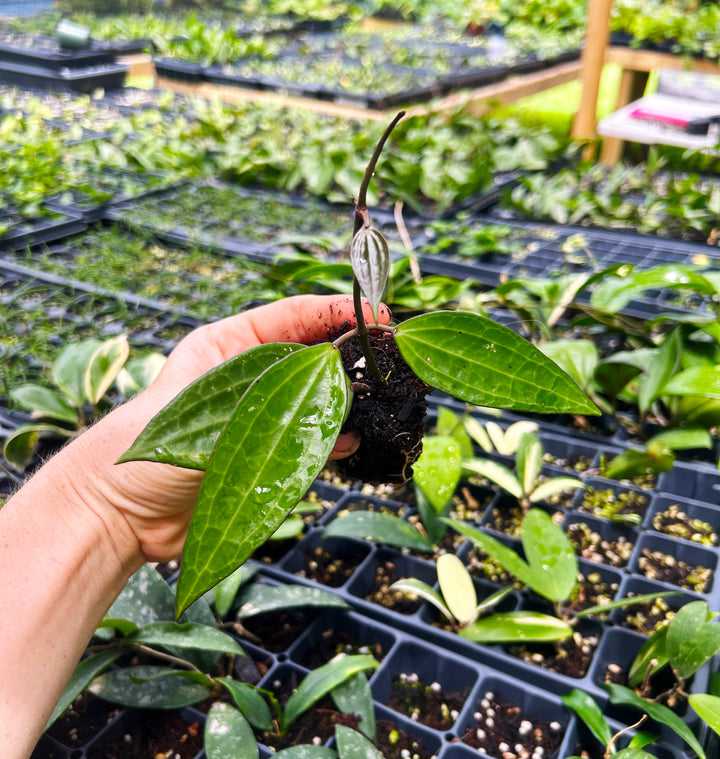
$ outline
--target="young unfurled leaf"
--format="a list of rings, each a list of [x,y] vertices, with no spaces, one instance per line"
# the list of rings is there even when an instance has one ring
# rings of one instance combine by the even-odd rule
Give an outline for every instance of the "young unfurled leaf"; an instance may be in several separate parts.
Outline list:
[[[330,695],[337,708],[345,714],[353,714],[361,718],[357,729],[372,741],[377,736],[374,701],[367,675],[362,671],[350,677],[332,689]]]
[[[522,485],[513,472],[503,465],[497,462],[487,459],[477,459],[464,460],[463,465],[464,469],[475,474],[478,474],[490,480],[498,485],[519,500],[523,495]]]
[[[514,455],[517,451],[522,440],[526,434],[532,434],[538,430],[538,425],[534,422],[522,420],[509,425],[504,431],[500,425],[492,421],[488,421],[485,426],[491,441],[496,451],[501,454],[507,456]]]
[[[413,466],[414,472],[414,480],[423,491],[436,513],[441,514],[453,495],[462,475],[462,460],[463,456],[460,444],[455,438],[446,435],[424,436],[422,453]]]
[[[474,454],[471,438],[465,427],[466,414],[461,416],[444,406],[438,406],[437,413],[436,432],[438,436],[449,436],[455,438],[461,449],[464,458],[471,458]]]
[[[441,593],[451,612],[462,626],[470,622],[476,617],[477,597],[471,574],[459,558],[453,554],[446,553],[440,555],[437,560],[437,569],[438,581]]]
[[[197,598],[241,565],[275,530],[306,492],[328,459],[349,409],[351,394],[339,351],[328,342],[291,353],[267,369],[247,390],[218,438],[203,481],[186,540],[177,590],[177,608],[178,614]]]
[[[217,680],[229,693],[237,707],[252,726],[260,730],[271,730],[273,726],[272,714],[266,700],[257,689],[246,683],[237,681],[229,677],[221,677]]]
[[[546,413],[560,412],[598,414],[598,409],[568,375],[534,346],[509,329],[485,317],[473,313],[436,311],[411,318],[398,325],[395,337],[400,352],[416,374],[431,386],[477,405]]]
[[[335,724],[335,738],[338,746],[339,754],[344,759],[384,759],[383,754],[379,751],[370,740],[357,731],[343,725]]]
[[[371,307],[376,323],[378,319],[378,309],[387,281],[390,268],[390,256],[387,242],[382,234],[372,226],[362,226],[353,237],[350,250],[350,262],[355,276]]]
[[[102,340],[88,339],[66,345],[52,364],[52,375],[54,382],[76,408],[81,407],[87,400],[84,384],[84,374],[91,357],[102,344]]]
[[[39,440],[44,436],[58,438],[68,438],[72,436],[73,432],[53,424],[26,424],[19,427],[8,435],[4,443],[3,452],[4,457],[11,466],[19,471],[23,471],[31,462],[37,448]]]
[[[117,376],[129,356],[129,343],[126,335],[122,334],[103,342],[93,353],[85,370],[83,379],[85,396],[90,404],[96,405],[107,391]]]
[[[395,582],[390,586],[390,590],[403,592],[421,598],[435,606],[449,621],[454,622],[455,618],[442,596],[430,585],[415,578],[406,578]]]
[[[183,390],[152,419],[125,453],[119,458],[118,463],[136,460],[156,461],[194,469],[205,470],[220,431],[227,422],[240,399],[253,381],[270,366],[294,352],[306,349],[303,345],[292,343],[271,343],[254,347],[232,358],[209,371]]]
[[[518,474],[518,478],[522,486],[523,493],[528,494],[532,492],[534,488],[542,466],[542,459],[543,451],[542,444],[536,435],[530,433],[522,436],[516,455],[516,469]]]

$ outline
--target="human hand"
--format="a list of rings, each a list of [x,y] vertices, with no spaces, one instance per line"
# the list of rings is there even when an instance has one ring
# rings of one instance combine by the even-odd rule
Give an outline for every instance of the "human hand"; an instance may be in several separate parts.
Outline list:
[[[113,524],[107,531],[114,540],[123,542],[125,555],[134,541],[142,560],[169,560],[180,555],[203,476],[202,472],[149,462],[131,462],[115,466],[113,462],[126,450],[153,416],[188,384],[218,364],[256,345],[271,342],[291,342],[310,343],[323,341],[355,326],[352,298],[344,296],[296,296],[248,311],[199,328],[182,340],[170,355],[159,376],[146,391],[114,411],[72,443],[67,449],[77,463],[74,486],[82,497],[87,494],[94,510]],[[357,433],[350,433],[339,436],[331,459],[351,455],[359,444]],[[389,323],[390,312],[383,306],[378,314],[382,323]],[[365,319],[371,320],[370,308],[366,306]]]

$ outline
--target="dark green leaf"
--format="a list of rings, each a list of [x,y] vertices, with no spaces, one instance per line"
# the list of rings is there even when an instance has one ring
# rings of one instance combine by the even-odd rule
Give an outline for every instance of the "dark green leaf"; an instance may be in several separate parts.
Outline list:
[[[196,469],[205,470],[220,431],[231,416],[238,402],[253,381],[271,365],[306,346],[289,343],[271,343],[254,347],[212,369],[182,391],[154,417],[118,461],[149,460]]]
[[[607,603],[589,607],[577,612],[576,616],[580,617],[589,616],[610,611],[616,608],[622,608],[643,603],[650,602],[658,598],[664,597],[678,593],[680,591],[663,591],[646,594],[640,594],[636,596],[622,598],[611,601]]]
[[[665,724],[680,736],[698,755],[702,759],[706,757],[704,750],[688,725],[674,712],[664,705],[644,699],[627,687],[606,682],[605,686],[610,694],[610,700],[612,704],[630,706],[636,708],[661,724]]]
[[[300,585],[286,585],[278,586],[256,583],[244,589],[238,596],[239,607],[236,618],[240,620],[260,614],[294,608],[349,608],[347,603],[337,594],[327,590]]]
[[[235,704],[252,726],[260,730],[273,730],[273,721],[271,712],[267,702],[259,691],[246,683],[236,681],[228,677],[221,677],[217,680],[230,694]]]
[[[647,371],[641,379],[638,397],[638,403],[641,413],[646,412],[657,398],[664,393],[663,387],[676,371],[679,364],[682,345],[680,328],[676,328],[663,342],[654,354]]]
[[[118,659],[124,653],[119,647],[98,652],[82,660],[76,667],[69,681],[55,707],[45,727],[45,731],[61,716],[72,703],[85,689],[93,679]]]
[[[165,620],[172,621],[174,617],[174,596],[171,588],[158,572],[146,564],[133,574],[106,614],[106,618],[127,620],[133,622],[139,627],[155,622]]]
[[[679,678],[686,679],[696,672],[703,663],[720,651],[720,625],[708,620],[710,615],[707,603],[703,601],[693,601],[682,606],[677,612],[668,626],[666,641],[666,649],[670,665]]]
[[[477,314],[436,311],[411,318],[398,326],[395,338],[401,353],[414,372],[431,386],[477,405],[546,413],[559,412],[597,414],[598,410],[571,378],[536,348],[511,330]]]
[[[360,672],[376,669],[380,663],[371,656],[359,654],[360,655],[340,655],[323,665],[313,670],[306,675],[286,703],[284,716],[286,726],[290,725],[316,702],[350,677]]]
[[[221,702],[217,702],[212,704],[207,716],[204,729],[204,746],[207,759],[256,759],[259,755],[259,748],[250,725],[243,715],[231,705]]]
[[[178,675],[178,671],[164,667],[145,665],[139,665],[130,667],[116,669],[105,672],[94,679],[89,688],[93,694],[111,702],[137,708],[176,709],[196,703],[210,696],[209,688]]]
[[[215,586],[214,591],[214,599],[216,611],[220,617],[224,617],[230,610],[240,587],[254,577],[259,570],[259,566],[255,565],[251,566],[243,565],[234,572]]]
[[[657,445],[655,451],[627,449],[618,454],[607,466],[602,469],[602,475],[607,478],[620,479],[638,476],[644,476],[651,473],[658,473],[670,470],[675,462],[675,456],[669,448],[660,451]]]
[[[180,624],[169,621],[162,621],[143,626],[129,638],[134,642],[150,646],[186,648],[225,653],[231,655],[244,656],[244,650],[230,635],[214,627],[195,623]]]
[[[384,759],[383,754],[375,748],[374,744],[363,735],[349,727],[343,725],[335,724],[335,738],[338,748],[338,752],[340,759]]]
[[[372,741],[376,738],[375,708],[372,693],[365,672],[358,672],[334,688],[330,693],[332,699],[339,710],[344,713],[357,715],[361,718],[357,728]]]
[[[360,511],[354,511],[338,517],[331,522],[325,529],[323,533],[323,538],[337,537],[363,539],[370,539],[386,545],[428,552],[433,550],[432,542],[409,523],[393,515],[380,512]]]
[[[186,539],[177,591],[178,612],[241,565],[277,528],[308,489],[328,459],[350,406],[349,380],[343,368],[340,352],[328,342],[292,353],[270,367],[248,388],[219,437],[205,475]]]
[[[575,687],[569,694],[562,695],[561,699],[566,707],[571,708],[580,718],[603,747],[608,746],[613,734],[598,704],[589,694]]]
[[[291,746],[278,752],[273,755],[274,759],[337,759],[337,752],[330,748],[322,746],[317,746],[310,744],[301,744],[299,745]]]
[[[599,360],[599,356],[597,348],[591,340],[580,339],[574,340],[566,339],[544,342],[539,349],[562,368],[568,375],[572,377],[579,386],[586,389],[589,387]]]

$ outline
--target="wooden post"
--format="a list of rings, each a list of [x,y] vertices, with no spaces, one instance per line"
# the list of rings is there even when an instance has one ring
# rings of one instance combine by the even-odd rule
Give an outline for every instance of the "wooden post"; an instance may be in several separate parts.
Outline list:
[[[609,25],[612,0],[589,0],[585,42],[582,59],[583,67],[581,79],[582,83],[582,91],[580,107],[575,117],[572,134],[574,138],[582,140],[596,140],[597,105],[601,75],[605,61],[606,50],[609,40]]]

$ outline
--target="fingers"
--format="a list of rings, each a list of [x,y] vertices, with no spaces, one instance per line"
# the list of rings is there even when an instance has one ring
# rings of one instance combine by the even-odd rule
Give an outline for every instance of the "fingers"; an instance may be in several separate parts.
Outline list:
[[[337,440],[334,448],[329,458],[331,461],[348,457],[354,453],[359,447],[361,440],[359,433],[353,430],[347,433],[340,434]]]
[[[352,296],[330,296],[308,295],[292,297],[236,315],[207,326],[205,338],[215,344],[225,360],[254,345],[272,342],[288,342],[311,343],[334,339],[341,332],[356,326]],[[391,312],[382,304],[378,314],[380,323],[389,324]],[[366,321],[371,324],[374,320],[369,305],[364,301],[363,310]]]

